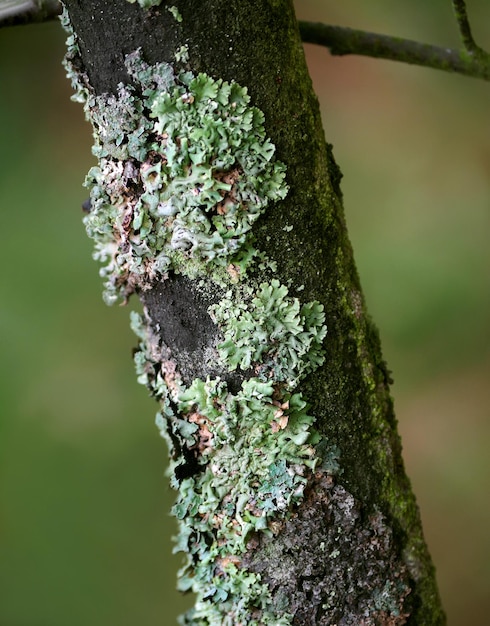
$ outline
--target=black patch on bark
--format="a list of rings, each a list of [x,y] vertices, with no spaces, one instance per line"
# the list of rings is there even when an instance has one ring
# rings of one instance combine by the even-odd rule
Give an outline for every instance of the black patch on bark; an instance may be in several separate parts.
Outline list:
[[[176,466],[174,472],[176,479],[180,481],[186,478],[194,476],[203,470],[203,466],[198,463],[196,451],[184,448],[182,450],[185,461],[179,465]]]
[[[217,347],[223,340],[223,335],[211,318],[207,311],[208,307],[217,301],[221,295],[218,288],[214,284],[210,293],[198,285],[198,281],[190,279],[180,274],[173,274],[166,279],[158,283],[150,290],[140,294],[149,315],[154,333],[161,338],[162,344],[168,348],[170,357],[175,363],[185,385],[190,385],[195,378],[206,379],[219,377],[226,382],[230,393],[238,393],[243,381],[251,376],[253,372],[238,370],[230,373],[218,358]]]
[[[181,38],[179,24],[166,8],[164,3],[159,7],[144,10],[136,3],[132,4],[124,0],[67,0],[66,4],[69,10],[70,19],[77,34],[82,60],[91,84],[97,94],[108,93],[116,94],[118,84],[131,82],[124,64],[125,56],[140,47],[144,49],[145,59],[151,64],[164,60],[172,61],[171,55],[177,48],[177,43]],[[93,27],[94,20],[103,25],[103,29]]]
[[[172,352],[177,351],[195,352],[204,349],[208,346],[213,346],[217,333],[217,329],[206,310],[212,302],[192,288],[192,281],[183,275],[175,275],[170,278],[159,283],[150,291],[142,293],[142,299],[147,307],[155,329]]]

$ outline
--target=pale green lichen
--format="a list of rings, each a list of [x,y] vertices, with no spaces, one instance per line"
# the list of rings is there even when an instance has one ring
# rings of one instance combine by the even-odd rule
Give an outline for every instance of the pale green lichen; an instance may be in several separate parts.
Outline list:
[[[322,307],[315,302],[300,306],[299,300],[288,297],[287,289],[276,280],[261,284],[254,297],[233,302],[228,294],[212,311],[218,323],[232,334],[225,343],[235,344],[247,354],[246,360],[238,360],[234,351],[221,347],[223,360],[231,370],[238,365],[260,371],[260,377],[254,376],[244,382],[237,394],[232,394],[221,379],[196,380],[188,387],[184,386],[173,364],[156,353],[150,327],[140,316],[133,314],[133,328],[142,341],[135,357],[140,382],[148,386],[163,406],[156,423],[172,449],[195,450],[197,466],[190,477],[178,478],[186,462],[185,456],[177,455],[170,467],[171,484],[180,492],[172,512],[181,522],[176,549],[186,554],[186,562],[179,574],[179,589],[193,591],[197,596],[196,606],[182,623],[209,626],[229,625],[292,624],[287,611],[272,610],[267,588],[257,575],[241,569],[241,557],[246,550],[249,537],[255,532],[273,533],[276,524],[302,499],[308,476],[320,461],[316,446],[320,439],[313,426],[314,421],[301,394],[290,392],[302,376],[322,363],[321,344],[326,332]],[[329,447],[323,444],[327,456],[331,456]]]
[[[313,428],[314,418],[308,414],[307,405],[300,393],[289,393],[275,380],[265,382],[254,377],[244,381],[240,390],[235,394],[230,393],[225,382],[218,379],[204,381],[197,378],[188,388],[184,386],[172,365],[156,352],[149,328],[137,314],[132,313],[133,327],[141,339],[140,350],[135,357],[139,381],[149,387],[163,408],[156,422],[172,448],[194,450],[199,468],[190,476],[179,479],[179,469],[184,461],[179,455],[170,466],[171,484],[180,491],[172,512],[181,522],[176,549],[187,554],[187,560],[179,575],[179,588],[196,592],[197,603],[187,623],[198,624],[291,624],[286,611],[281,615],[270,611],[267,589],[258,576],[245,571],[240,566],[251,533],[259,531],[272,533],[276,522],[288,514],[291,507],[302,499],[308,473],[314,469],[319,460],[314,449],[320,438]],[[252,614],[260,609],[260,622]]]
[[[160,5],[162,1],[163,0],[127,0],[128,2],[133,4],[137,2],[143,8],[149,8]]]
[[[183,45],[176,51],[175,56],[175,60],[179,63],[187,63],[189,59],[189,50],[187,45]]]
[[[181,623],[206,626],[265,625],[288,626],[292,619],[286,609],[273,611],[268,589],[257,574],[247,571],[240,562],[253,532],[274,533],[301,499],[310,474],[321,461],[316,447],[320,440],[306,402],[297,387],[302,378],[323,363],[322,343],[326,333],[323,308],[317,301],[303,304],[275,279],[244,281],[250,268],[270,277],[275,264],[251,245],[251,228],[269,204],[286,196],[285,166],[275,159],[275,148],[265,133],[263,112],[251,105],[246,88],[207,75],[176,71],[169,64],[146,65],[138,51],[128,56],[125,64],[134,84],[120,85],[115,95],[94,96],[85,78],[76,71],[78,50],[76,38],[71,32],[66,68],[94,129],[96,164],[85,180],[91,196],[91,212],[84,218],[88,234],[95,240],[95,257],[102,262],[106,302],[126,299],[135,290],[149,289],[172,271],[225,287],[223,298],[208,310],[224,337],[215,354],[225,370],[249,370],[249,376],[234,394],[220,378],[198,379],[185,386],[170,352],[155,335],[149,319],[132,313],[132,326],[141,341],[135,359],[138,381],[146,385],[161,405],[157,423],[171,450],[170,477],[179,494],[173,511],[180,523],[176,549],[188,555],[179,577],[179,588],[196,592],[197,604]],[[187,51],[180,48],[175,54],[185,63]],[[332,455],[325,442],[320,442],[328,459]],[[65,28],[71,28],[65,12]]]
[[[71,98],[73,101],[85,104],[88,98],[90,92],[87,77],[78,70],[75,62],[79,57],[80,51],[78,43],[78,39],[72,27],[66,7],[63,5],[62,13],[60,15],[60,21],[63,28],[67,32],[66,46],[67,50],[63,60],[63,65],[74,92]]]
[[[171,7],[167,7],[167,9],[172,15],[177,22],[181,23],[183,20],[182,16],[176,6],[169,6]]]
[[[100,163],[90,170],[86,183],[91,192],[92,210],[85,220],[88,233],[96,242],[96,258],[106,264],[101,273],[106,277],[105,295],[108,302],[127,297],[136,286],[143,288],[170,269],[186,273],[186,260],[191,259],[201,263],[201,272],[210,271],[208,261],[213,260],[213,267],[229,265],[245,241],[248,233],[269,202],[283,198],[287,191],[284,165],[274,160],[274,147],[265,134],[263,113],[251,105],[247,90],[236,84],[186,72],[174,77],[171,66],[163,64],[150,68],[135,54],[127,58],[128,70],[143,92],[143,100],[139,99],[133,87],[120,85],[117,96],[88,97],[86,107],[95,129],[96,143],[94,151]]]
[[[285,384],[290,388],[294,388],[301,377],[323,364],[322,343],[326,335],[324,320],[323,306],[317,302],[312,302],[301,305],[297,298],[288,297],[288,288],[275,279],[268,283],[262,283],[256,292],[250,287],[241,288],[241,294],[230,290],[220,302],[210,308],[210,314],[224,332],[224,342],[219,345],[219,355],[232,371],[238,366],[245,371],[254,364],[256,375],[263,380],[274,380]]]

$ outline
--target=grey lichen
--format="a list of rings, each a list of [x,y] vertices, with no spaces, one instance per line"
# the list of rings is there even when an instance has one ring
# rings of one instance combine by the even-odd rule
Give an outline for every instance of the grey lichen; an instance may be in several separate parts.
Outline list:
[[[378,509],[367,515],[361,503],[328,473],[316,470],[306,489],[301,508],[296,515],[285,521],[280,537],[259,537],[260,551],[249,550],[242,558],[242,562],[250,572],[260,575],[262,582],[267,584],[274,606],[282,606],[285,598],[289,599],[288,610],[295,615],[294,623],[327,626],[335,624],[375,626],[401,626],[407,623],[410,611],[405,603],[411,592],[411,581],[407,567],[396,556],[396,539],[387,519]]]
[[[285,626],[292,622],[287,605],[272,607],[269,591],[261,576],[243,567],[242,558],[254,533],[273,535],[303,497],[308,478],[321,461],[315,446],[321,441],[298,383],[323,362],[322,343],[326,334],[324,309],[317,301],[302,303],[288,294],[288,288],[272,277],[274,264],[252,245],[251,228],[270,203],[282,200],[288,192],[284,165],[275,159],[275,148],[265,133],[263,112],[251,105],[247,90],[236,83],[176,69],[165,63],[148,66],[138,50],[125,58],[132,85],[119,85],[116,95],[95,96],[79,69],[77,37],[71,32],[65,66],[94,129],[96,164],[85,179],[91,195],[91,212],[84,218],[88,234],[95,241],[95,258],[102,262],[106,302],[125,301],[135,291],[143,293],[178,274],[191,278],[198,290],[201,283],[216,285],[221,296],[207,310],[223,341],[211,348],[220,371],[242,371],[240,388],[232,390],[222,377],[197,378],[185,384],[170,348],[164,343],[147,311],[142,316],[132,313],[132,326],[141,341],[135,359],[139,383],[145,384],[161,405],[156,424],[169,444],[171,484],[180,491],[173,511],[180,523],[176,550],[186,553],[186,562],[179,575],[179,587],[197,594],[196,606],[181,623],[208,626],[247,624]],[[186,51],[179,49],[180,61],[185,62]],[[70,29],[66,12],[63,24]]]

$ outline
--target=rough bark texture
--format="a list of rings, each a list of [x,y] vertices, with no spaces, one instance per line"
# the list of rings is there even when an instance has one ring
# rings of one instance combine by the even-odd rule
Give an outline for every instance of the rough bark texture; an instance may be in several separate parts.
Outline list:
[[[65,0],[79,43],[83,67],[96,94],[116,93],[118,82],[130,83],[123,57],[141,47],[146,62],[173,62],[176,47],[187,44],[191,70],[247,86],[254,104],[264,112],[266,129],[277,149],[277,157],[287,165],[288,197],[269,207],[253,228],[257,246],[277,263],[277,278],[304,302],[318,300],[324,305],[328,329],[325,364],[305,379],[302,388],[323,439],[338,450],[337,472],[318,469],[310,476],[304,499],[288,518],[277,523],[273,538],[259,533],[250,538],[243,564],[267,582],[275,609],[293,614],[292,623],[299,625],[382,624],[438,625],[445,623],[437,592],[433,567],[424,542],[417,507],[404,471],[389,386],[389,374],[381,355],[377,332],[366,312],[343,215],[339,172],[323,133],[318,106],[307,71],[292,5],[288,0],[174,0],[183,20],[177,23],[164,3],[146,11],[123,0]],[[215,347],[221,336],[206,310],[222,296],[216,287],[198,291],[192,280],[172,275],[141,295],[155,331],[189,384],[195,378],[222,376],[234,390],[250,375],[245,371],[223,372],[205,358],[206,347]]]

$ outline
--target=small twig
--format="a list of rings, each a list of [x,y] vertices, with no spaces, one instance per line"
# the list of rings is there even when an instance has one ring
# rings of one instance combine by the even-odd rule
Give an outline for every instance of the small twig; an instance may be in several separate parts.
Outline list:
[[[475,42],[471,32],[469,21],[467,15],[465,0],[452,0],[454,12],[458,23],[461,39],[464,47],[469,54],[480,54],[482,51]]]
[[[344,55],[353,54],[404,62],[461,74],[486,80],[490,80],[490,55],[480,49],[477,55],[468,55],[466,50],[462,52],[455,50],[421,43],[401,38],[378,34],[342,27],[310,22],[300,22],[301,37],[305,43],[310,43],[328,47],[332,55]]]
[[[56,18],[61,12],[61,5],[59,0],[0,0],[0,27],[10,26],[33,23],[34,22],[43,22]]]

